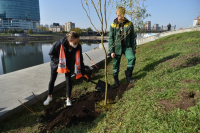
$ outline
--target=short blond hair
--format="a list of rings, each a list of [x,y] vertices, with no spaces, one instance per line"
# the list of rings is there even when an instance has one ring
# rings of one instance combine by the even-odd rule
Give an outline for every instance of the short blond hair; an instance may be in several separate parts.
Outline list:
[[[116,12],[120,12],[119,13],[124,15],[125,13],[125,8],[121,6],[119,6],[118,8],[117,6]]]

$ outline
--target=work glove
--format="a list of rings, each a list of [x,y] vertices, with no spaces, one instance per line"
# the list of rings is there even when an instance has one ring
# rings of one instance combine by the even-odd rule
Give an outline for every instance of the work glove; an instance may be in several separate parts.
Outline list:
[[[82,77],[83,79],[84,80],[87,82],[89,82],[89,77],[86,75],[85,75]]]

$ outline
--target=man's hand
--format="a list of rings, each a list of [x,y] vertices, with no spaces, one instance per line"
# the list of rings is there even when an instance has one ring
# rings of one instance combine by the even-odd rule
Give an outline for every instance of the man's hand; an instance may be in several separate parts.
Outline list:
[[[115,58],[115,53],[111,53],[111,57],[114,58]]]

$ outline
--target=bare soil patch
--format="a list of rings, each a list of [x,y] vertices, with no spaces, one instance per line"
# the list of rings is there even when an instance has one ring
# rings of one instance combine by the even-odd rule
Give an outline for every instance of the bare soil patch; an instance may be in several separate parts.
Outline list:
[[[42,116],[41,121],[44,125],[40,127],[41,132],[53,131],[56,127],[60,127],[63,126],[68,127],[72,125],[75,125],[81,122],[92,122],[97,116],[101,114],[101,111],[95,107],[95,104],[100,101],[104,100],[104,92],[100,92],[94,91],[96,92],[91,92],[84,95],[78,98],[74,99],[71,99],[74,101],[72,106],[70,107],[63,107],[64,105],[64,101],[61,101],[57,100],[52,103],[49,108],[46,109],[45,112],[44,116]],[[108,92],[108,99],[112,101],[116,102],[116,98],[117,96],[119,100],[120,99],[125,91],[133,87],[133,84],[121,84],[118,88],[114,89],[109,89]]]
[[[199,83],[200,85],[200,80],[194,80],[188,79],[184,79],[180,81],[185,84],[192,84],[195,83],[193,84]]]
[[[199,64],[200,64],[200,53],[193,53],[186,56],[183,56],[177,59],[172,61],[173,60],[168,61],[169,64],[170,62],[170,67],[178,67],[185,68],[195,66]]]
[[[196,45],[196,43],[194,42],[190,43],[188,43],[183,46],[186,47]]]
[[[153,51],[157,52],[155,51],[160,51],[165,49],[164,45],[163,47],[159,48],[157,48]]]
[[[187,111],[189,107],[191,107],[195,106],[197,102],[198,102],[200,98],[200,94],[196,92],[193,91],[189,92],[184,91],[186,90],[180,89],[182,90],[178,92],[177,95],[179,98],[179,100],[173,102],[170,100],[160,100],[159,102],[161,103],[163,107],[166,111],[170,111],[174,109],[174,108],[178,108],[184,110],[186,110]]]
[[[164,41],[160,41],[159,43],[153,46],[153,48],[157,48],[165,43]]]

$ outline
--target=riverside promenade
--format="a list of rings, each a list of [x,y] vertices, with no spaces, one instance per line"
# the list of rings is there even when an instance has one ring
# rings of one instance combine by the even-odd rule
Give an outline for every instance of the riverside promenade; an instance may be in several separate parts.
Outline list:
[[[43,100],[47,97],[48,93],[48,86],[50,78],[50,63],[47,63],[43,64],[31,67],[13,72],[2,75],[0,75],[0,92],[1,90],[0,97],[0,121],[2,121],[17,113],[20,110],[24,108],[19,101],[20,101],[26,105],[30,105],[38,102],[39,101]],[[96,64],[100,63],[105,60],[104,52],[102,48],[96,48],[95,50],[91,50],[87,52],[86,52],[90,57]],[[65,87],[65,78],[64,74],[58,74],[57,81],[56,79],[55,86],[55,91],[61,88]],[[84,63],[86,65],[92,67],[93,65],[86,55],[87,54],[83,53]],[[108,49],[108,44],[104,43],[106,49]],[[101,47],[101,43],[99,46]]]

